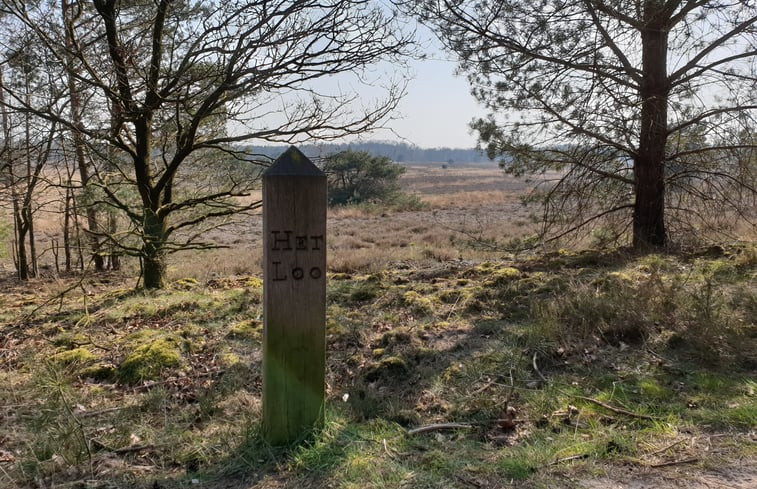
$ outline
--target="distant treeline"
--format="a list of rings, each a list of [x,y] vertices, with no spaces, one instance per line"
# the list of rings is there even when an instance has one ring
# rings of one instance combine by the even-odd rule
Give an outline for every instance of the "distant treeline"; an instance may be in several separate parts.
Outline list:
[[[350,149],[356,151],[365,151],[375,156],[385,156],[398,163],[436,163],[453,165],[457,164],[484,163],[491,163],[484,153],[474,148],[467,149],[453,148],[422,148],[405,143],[385,142],[372,142],[368,141],[339,144],[328,144],[316,145],[312,144],[298,145],[299,149],[307,156],[316,159],[338,152]],[[245,151],[274,158],[281,154],[288,146],[247,146]]]

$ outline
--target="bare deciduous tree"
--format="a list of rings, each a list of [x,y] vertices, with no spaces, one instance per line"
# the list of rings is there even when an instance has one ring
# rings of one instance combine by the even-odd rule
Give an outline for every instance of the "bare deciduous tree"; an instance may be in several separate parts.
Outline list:
[[[81,14],[64,38],[59,21],[51,21],[46,4],[31,5],[17,0],[3,0],[0,5],[7,15],[32,30],[63,67],[70,66],[81,95],[82,120],[27,103],[15,96],[6,104],[56,121],[85,138],[94,158],[110,159],[111,167],[99,169],[104,200],[126,214],[140,241],[121,245],[125,251],[142,257],[145,287],[162,288],[165,276],[165,256],[168,251],[198,245],[202,232],[184,232],[216,218],[259,206],[259,202],[240,203],[250,188],[255,172],[239,170],[250,161],[238,148],[245,141],[291,142],[307,138],[329,139],[362,132],[387,119],[403,91],[403,82],[388,81],[381,97],[363,105],[355,89],[341,91],[325,82],[333,76],[352,75],[346,86],[376,83],[367,67],[384,60],[399,63],[410,45],[410,36],[402,31],[393,13],[367,0],[191,2],[164,0],[154,2],[95,0],[92,5],[78,3]],[[200,194],[190,180],[203,165],[225,168],[225,185]],[[118,155],[109,154],[107,148],[115,148]],[[124,191],[127,185],[137,193]],[[104,232],[102,238],[115,240]]]
[[[13,93],[27,105],[40,104],[51,106],[56,104],[57,93],[54,82],[45,69],[47,59],[35,52],[26,33],[18,33],[0,68],[0,104],[2,108],[2,146],[0,153],[2,183],[12,209],[14,233],[14,258],[18,279],[25,280],[38,275],[37,244],[35,233],[35,215],[40,204],[39,191],[46,183],[42,172],[50,158],[58,132],[55,120],[38,117],[29,112],[9,110],[5,102],[8,93]]]

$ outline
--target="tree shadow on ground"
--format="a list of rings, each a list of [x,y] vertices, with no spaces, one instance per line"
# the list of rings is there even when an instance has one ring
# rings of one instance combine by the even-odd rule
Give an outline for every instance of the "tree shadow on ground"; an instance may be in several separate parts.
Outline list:
[[[495,487],[507,478],[526,478],[537,468],[533,460],[521,465],[508,465],[503,461],[490,473],[472,476],[452,458],[461,449],[481,453],[520,443],[535,433],[577,433],[582,424],[571,418],[572,408],[608,426],[636,423],[642,429],[649,419],[672,417],[718,429],[749,429],[755,417],[751,404],[722,416],[723,399],[754,383],[754,372],[729,365],[715,366],[694,362],[687,351],[667,342],[652,344],[647,332],[627,344],[628,337],[611,338],[586,333],[567,339],[538,324],[535,308],[555,297],[575,298],[578,283],[597,288],[626,283],[619,274],[634,258],[624,254],[606,256],[587,253],[576,259],[560,254],[521,264],[514,272],[509,265],[442,267],[436,269],[347,278],[330,297],[340,308],[362,311],[352,320],[354,324],[330,334],[329,343],[327,420],[325,428],[300,445],[284,448],[269,447],[261,438],[253,419],[238,447],[228,457],[201,469],[200,476],[212,487],[321,487],[337,477],[400,486],[404,477],[411,477],[413,487],[470,487]],[[407,429],[439,422],[455,422],[471,425],[470,430],[420,438],[407,435]],[[624,439],[609,435],[593,448],[604,457],[629,448]],[[500,426],[509,406],[521,409],[518,428],[508,430]],[[639,415],[630,417],[591,403],[591,398]],[[542,461],[553,454],[548,447],[535,460]],[[615,316],[593,315],[592,320],[614,320]],[[379,459],[386,467],[373,467]]]

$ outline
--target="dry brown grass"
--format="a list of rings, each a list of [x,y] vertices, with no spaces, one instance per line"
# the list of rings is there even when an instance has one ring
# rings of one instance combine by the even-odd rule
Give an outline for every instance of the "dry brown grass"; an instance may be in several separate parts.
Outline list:
[[[400,178],[403,191],[416,195],[429,205],[426,210],[401,212],[359,207],[343,207],[328,209],[329,266],[332,271],[355,270],[377,270],[392,263],[410,260],[485,259],[498,254],[476,245],[477,241],[504,241],[535,231],[528,211],[518,201],[530,189],[527,184],[507,176],[495,165],[457,167],[444,169],[433,165],[414,165]],[[206,233],[203,237],[224,247],[216,250],[179,253],[170,258],[169,279],[190,278],[204,280],[219,275],[243,275],[261,272],[262,216],[258,210],[221,228]],[[57,189],[52,188],[45,192],[45,205],[38,210],[36,225],[37,247],[41,253],[40,264],[54,271],[53,243],[62,239],[62,218],[59,212],[61,204]],[[0,267],[8,272],[13,269],[10,253],[0,254]],[[12,227],[2,243],[8,251],[12,245]],[[138,270],[137,260],[126,258],[123,265]],[[256,201],[262,197],[259,189],[244,201]],[[10,226],[10,217],[7,211],[0,218]]]
[[[534,209],[523,206],[520,201],[535,185],[507,175],[495,165],[465,166],[443,168],[439,165],[411,165],[399,181],[404,191],[419,197],[428,207],[422,210],[400,211],[356,206],[331,208],[328,212],[328,263],[331,271],[368,271],[381,269],[391,264],[411,260],[445,260],[454,259],[481,260],[501,257],[503,244],[539,232],[538,216],[533,215]],[[202,237],[225,248],[209,251],[180,253],[170,258],[169,278],[174,279],[190,277],[203,280],[226,274],[239,275],[256,274],[261,272],[262,218],[259,208],[250,215],[239,217],[227,226],[208,232]],[[60,200],[54,196],[56,189],[49,189],[44,206],[38,210],[36,228],[41,264],[53,269],[52,242],[61,240]],[[0,254],[0,270],[13,271],[11,258],[12,230],[7,209],[0,217],[6,228],[3,245],[6,252]],[[749,241],[757,238],[757,229],[743,224],[736,232],[738,238]],[[137,271],[138,265],[135,259],[126,259],[124,264]],[[259,189],[245,201],[256,201],[262,197]],[[586,247],[592,244],[590,237],[578,244]]]
[[[430,166],[411,166],[401,179],[403,189],[418,196],[430,205],[425,210],[401,212],[361,207],[337,207],[328,210],[328,268],[334,272],[377,271],[393,264],[410,261],[465,259],[485,259],[501,257],[502,251],[491,249],[479,243],[502,242],[534,232],[536,228],[527,209],[520,204],[520,199],[529,188],[526,184],[506,176],[496,166],[447,169]],[[239,274],[260,273],[262,217],[256,214],[241,219],[226,228],[212,232],[206,236],[229,248],[202,253],[192,260],[189,255],[172,260],[171,278],[191,277],[199,279],[225,273]]]
[[[460,191],[451,193],[437,194],[429,194],[422,197],[423,201],[428,203],[435,208],[461,208],[468,209],[478,207],[484,205],[504,205],[517,203],[519,198],[523,194],[516,194],[511,192],[500,190],[477,191],[472,190],[470,191]]]
[[[536,185],[507,175],[495,165],[452,166],[444,169],[439,165],[410,165],[399,181],[403,190],[420,198],[428,207],[422,210],[400,211],[355,206],[331,208],[328,212],[329,267],[332,271],[355,270],[377,270],[395,262],[430,259],[490,259],[502,256],[502,245],[512,240],[537,233],[540,227],[534,209],[523,206],[520,200]],[[241,216],[225,227],[208,232],[202,237],[226,248],[210,251],[181,253],[170,259],[170,278],[190,277],[203,279],[221,274],[239,274],[261,273],[262,216],[259,209],[247,216]],[[35,226],[41,266],[54,271],[52,245],[62,240],[59,189],[50,187],[44,194],[44,205],[39,206]],[[5,233],[0,235],[0,270],[11,272],[12,227],[9,210],[0,208],[0,232],[5,227]],[[732,235],[737,239],[748,241],[757,239],[757,228],[743,223]],[[262,196],[258,189],[245,202],[258,201]],[[590,247],[594,239],[590,236],[576,244]],[[137,269],[139,264],[133,259],[126,259],[124,265]]]

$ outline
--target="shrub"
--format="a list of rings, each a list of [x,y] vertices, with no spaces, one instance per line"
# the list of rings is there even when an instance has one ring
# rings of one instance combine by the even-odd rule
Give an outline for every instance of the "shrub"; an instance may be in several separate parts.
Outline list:
[[[389,200],[399,194],[398,178],[406,169],[385,157],[373,156],[369,153],[360,151],[346,150],[326,157],[323,164],[323,170],[327,176],[329,205],[340,205]]]

